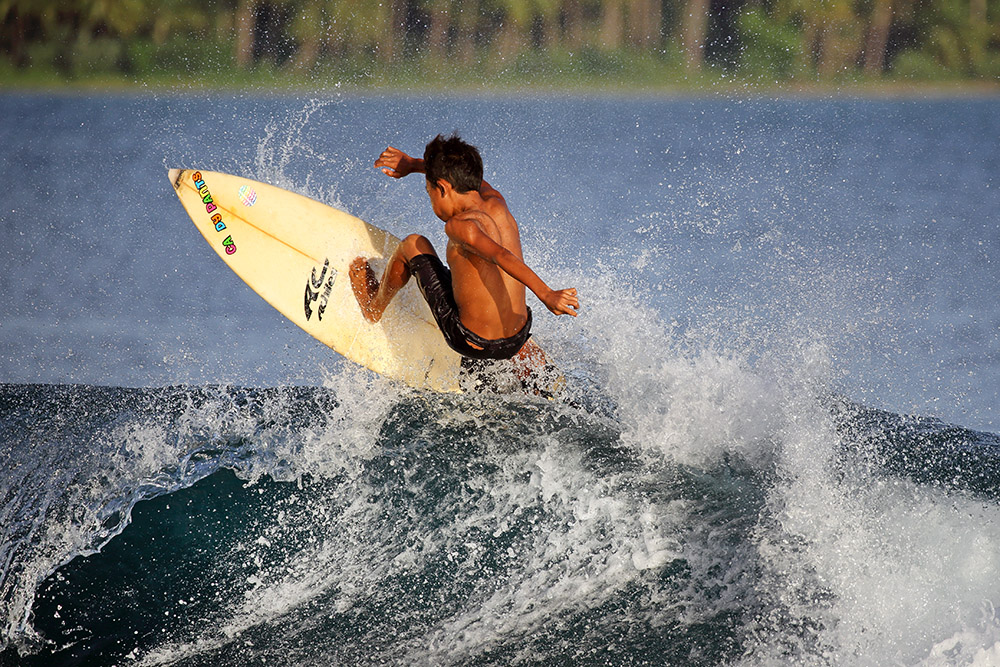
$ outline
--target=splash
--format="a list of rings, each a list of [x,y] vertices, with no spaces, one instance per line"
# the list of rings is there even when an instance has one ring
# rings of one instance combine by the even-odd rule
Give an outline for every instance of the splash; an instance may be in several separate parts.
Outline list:
[[[253,167],[254,178],[313,198],[339,208],[345,208],[336,197],[335,188],[330,184],[330,174],[349,170],[352,166],[350,162],[344,162],[325,153],[317,151],[315,146],[324,144],[311,135],[323,131],[323,125],[314,120],[314,116],[328,110],[335,111],[340,102],[339,97],[322,100],[308,100],[301,109],[287,113],[284,117],[272,119],[264,129],[264,135],[257,144]],[[304,177],[300,178],[301,170],[305,170]]]

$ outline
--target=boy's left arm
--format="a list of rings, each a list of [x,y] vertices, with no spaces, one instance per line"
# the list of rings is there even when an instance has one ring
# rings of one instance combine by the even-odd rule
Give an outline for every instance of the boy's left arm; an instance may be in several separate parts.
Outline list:
[[[519,258],[484,234],[477,224],[469,220],[457,220],[453,218],[446,225],[445,231],[448,237],[483,258],[495,264],[530,289],[549,310],[556,315],[566,314],[578,316],[579,303],[576,288],[557,290],[550,289],[539,276]]]

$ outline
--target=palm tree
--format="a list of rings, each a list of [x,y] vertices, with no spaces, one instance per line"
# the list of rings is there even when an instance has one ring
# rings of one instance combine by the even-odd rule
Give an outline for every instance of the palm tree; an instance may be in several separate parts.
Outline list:
[[[442,62],[447,58],[448,42],[448,35],[451,22],[452,0],[425,0],[426,9],[429,19],[427,44],[429,53],[434,60]]]
[[[85,0],[81,6],[83,21],[82,25],[88,28],[100,25],[109,32],[119,37],[127,39],[135,34],[150,19],[151,11],[147,4],[140,0]]]
[[[816,33],[818,41],[816,50],[818,57],[817,69],[821,77],[828,78],[839,72],[853,67],[861,48],[862,33],[861,22],[854,12],[851,0],[826,0],[818,4],[818,11],[812,17],[819,22]]]
[[[686,64],[688,69],[693,71],[701,68],[704,62],[705,40],[708,33],[710,0],[687,0],[683,11],[682,32],[682,38]]]
[[[512,59],[527,48],[530,23],[533,17],[533,0],[500,0],[500,7],[502,11],[502,20],[498,42],[498,55],[501,61]]]
[[[305,0],[302,4],[298,7],[291,25],[291,31],[298,41],[298,46],[293,61],[293,68],[301,70],[310,70],[318,60],[325,35],[329,30],[329,14],[326,0]]]
[[[601,47],[608,50],[618,50],[623,46],[625,39],[625,0],[605,0],[601,1],[602,9],[602,21],[598,40]]]
[[[893,0],[875,0],[870,19],[868,34],[865,47],[864,70],[868,75],[879,75],[885,67],[886,49],[888,42],[888,37],[893,17]]]
[[[235,46],[235,63],[242,68],[249,68],[253,63],[256,17],[259,0],[239,0],[234,19],[236,35]]]
[[[480,8],[478,0],[454,0],[452,6],[451,21],[454,28],[455,38],[455,57],[460,61],[467,64],[473,60],[475,53],[475,44],[476,36],[481,19]]]
[[[929,36],[927,47],[934,56],[949,70],[975,76],[980,76],[987,72],[990,55],[991,45],[1000,44],[1000,26],[989,22],[982,3],[974,0],[970,3],[968,14],[960,4],[943,4],[936,6],[927,18],[930,24]]]
[[[659,43],[661,27],[661,0],[631,0],[629,7],[629,19],[631,44],[641,49],[649,49],[654,47]]]
[[[584,43],[583,24],[584,20],[581,0],[564,0],[562,4],[562,14],[564,22],[564,32],[563,39],[565,44],[571,49],[577,49]]]

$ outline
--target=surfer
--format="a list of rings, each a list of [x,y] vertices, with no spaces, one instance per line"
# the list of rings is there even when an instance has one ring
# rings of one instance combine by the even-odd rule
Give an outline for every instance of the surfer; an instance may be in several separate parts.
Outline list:
[[[530,341],[531,313],[525,302],[525,287],[529,288],[552,313],[576,316],[579,306],[576,289],[552,290],[524,263],[518,226],[502,195],[483,179],[482,159],[477,149],[455,135],[447,138],[439,135],[426,145],[423,159],[414,158],[390,145],[373,165],[394,179],[414,173],[425,173],[427,190],[434,213],[445,223],[447,268],[427,238],[416,233],[405,238],[392,254],[380,281],[364,257],[355,258],[349,270],[352,287],[365,319],[377,323],[395,295],[413,275],[449,346],[463,356],[475,359],[509,359],[515,357],[545,362],[540,349]]]

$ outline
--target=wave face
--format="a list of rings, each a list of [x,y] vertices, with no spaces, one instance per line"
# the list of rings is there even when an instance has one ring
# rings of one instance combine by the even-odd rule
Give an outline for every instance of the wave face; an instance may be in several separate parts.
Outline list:
[[[83,386],[7,385],[0,387],[3,448],[11,463],[3,493],[3,607],[8,645],[3,664],[171,665],[316,664],[851,664],[972,664],[1000,654],[1000,633],[990,601],[1000,594],[1000,564],[993,547],[1000,538],[1000,437],[884,412],[753,371],[732,355],[700,353],[691,357],[652,348],[645,367],[569,368],[569,400],[558,402],[495,396],[439,396],[405,391],[360,372],[331,376],[323,388],[246,389],[214,386],[130,389]]]

